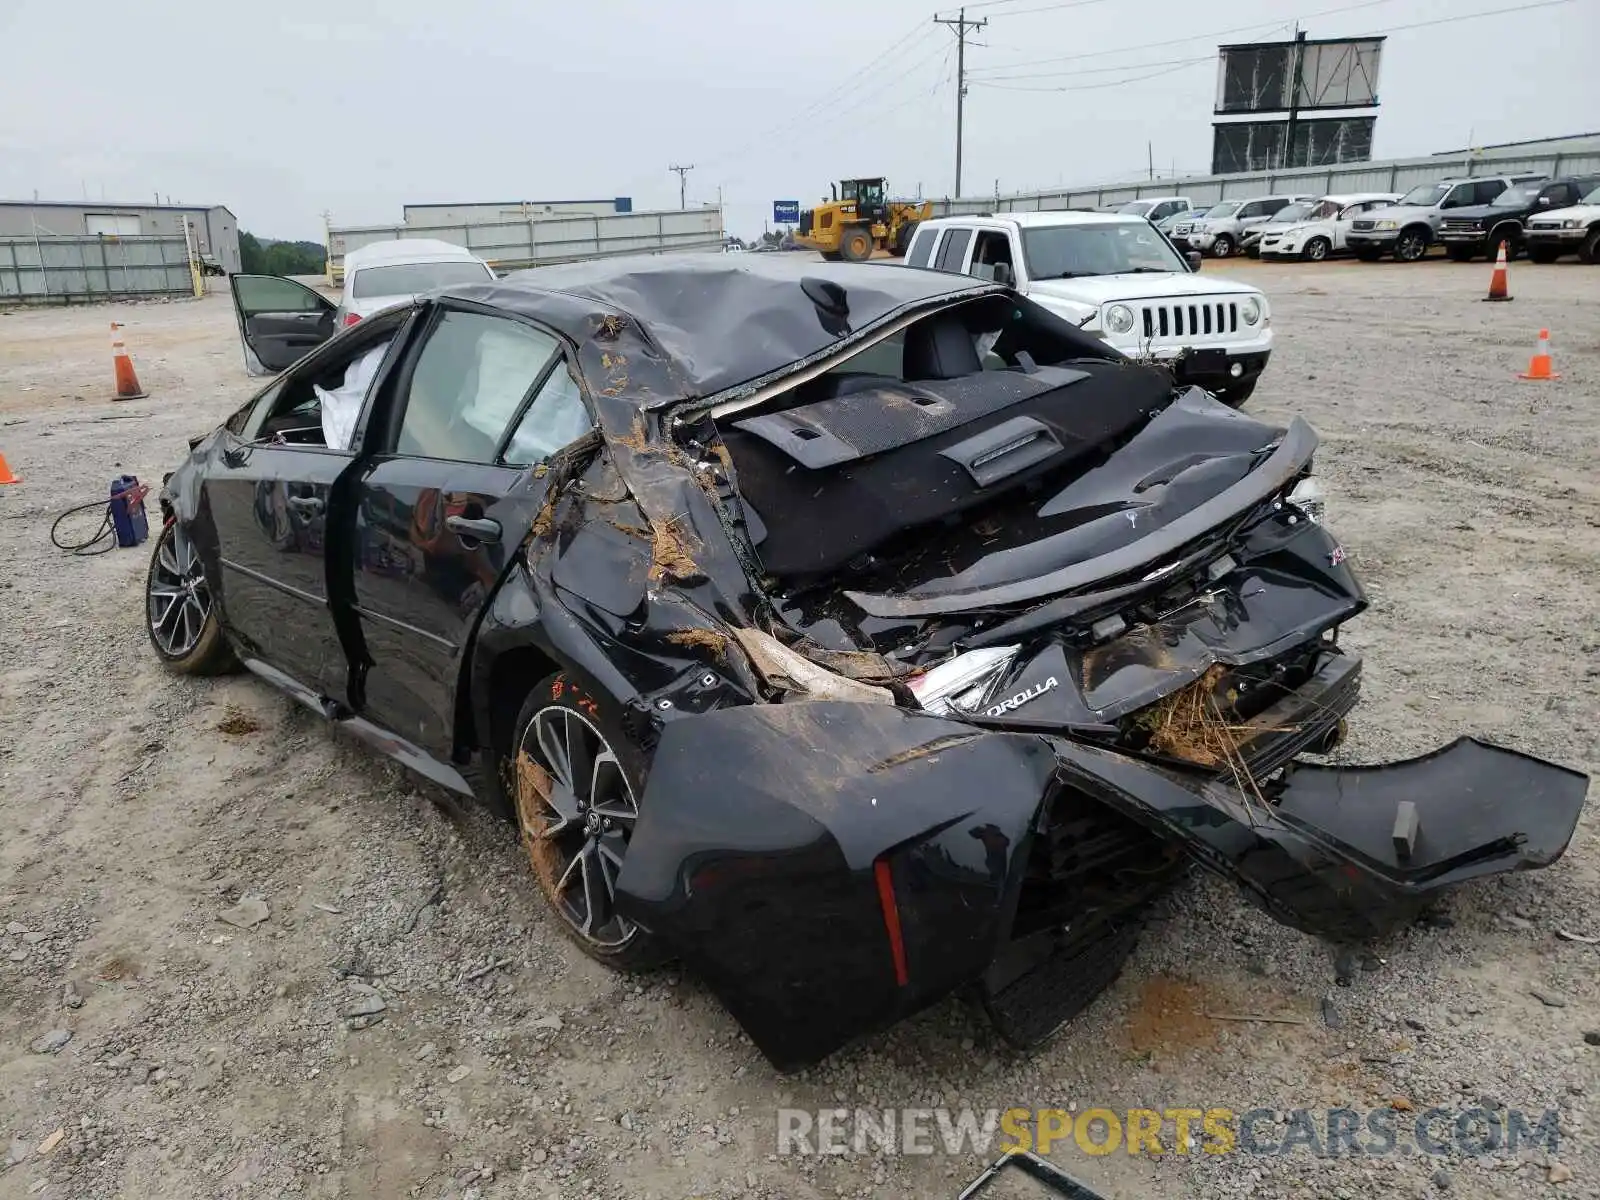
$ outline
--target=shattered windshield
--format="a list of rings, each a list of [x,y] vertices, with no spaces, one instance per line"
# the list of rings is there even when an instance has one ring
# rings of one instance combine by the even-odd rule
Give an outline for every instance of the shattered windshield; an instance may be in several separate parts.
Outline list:
[[[1149,272],[1185,272],[1187,267],[1167,241],[1146,222],[1119,222],[1103,224],[1065,225],[1023,229],[1022,245],[1029,278],[1034,279],[1067,278]]]
[[[1206,218],[1220,218],[1232,216],[1240,207],[1242,202],[1225,202],[1214,205],[1203,214]]]
[[[1305,218],[1311,210],[1311,205],[1307,203],[1295,203],[1282,208],[1268,220],[1267,224],[1276,224],[1285,225],[1295,223]]]

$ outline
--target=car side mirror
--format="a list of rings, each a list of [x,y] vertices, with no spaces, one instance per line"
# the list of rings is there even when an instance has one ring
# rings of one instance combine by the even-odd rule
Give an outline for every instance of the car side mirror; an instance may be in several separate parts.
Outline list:
[[[1185,253],[1185,258],[1192,272],[1198,272],[1202,269],[1203,257],[1200,252],[1194,250],[1190,250]]]
[[[1010,264],[1002,263],[994,264],[994,282],[1006,286],[1012,286],[1015,281]]]

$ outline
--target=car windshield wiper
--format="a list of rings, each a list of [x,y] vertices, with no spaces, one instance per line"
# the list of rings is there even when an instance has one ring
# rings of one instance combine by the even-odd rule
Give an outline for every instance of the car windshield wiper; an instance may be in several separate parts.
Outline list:
[[[1068,279],[1082,277],[1096,277],[1104,273],[1099,272],[1081,271],[1072,271],[1070,270],[1043,277],[1049,279]]]
[[[1140,266],[1127,269],[1128,270],[1112,273],[1116,274],[1160,273],[1164,274],[1169,273],[1173,273],[1173,269],[1147,266]]]

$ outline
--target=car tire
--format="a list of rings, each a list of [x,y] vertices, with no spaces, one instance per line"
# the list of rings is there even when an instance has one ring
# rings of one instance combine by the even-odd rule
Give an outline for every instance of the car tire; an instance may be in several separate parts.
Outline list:
[[[1592,265],[1600,264],[1600,226],[1590,230],[1577,255],[1582,263]]]
[[[840,248],[840,255],[846,262],[861,262],[869,260],[874,248],[874,241],[870,229],[864,226],[852,226],[846,228],[843,233]]]
[[[1379,261],[1382,254],[1381,250],[1374,248],[1364,248],[1356,249],[1354,252],[1359,261],[1366,263],[1374,263]]]
[[[1302,256],[1305,260],[1318,262],[1324,261],[1329,257],[1331,250],[1331,243],[1328,238],[1318,236],[1309,240],[1302,251]]]
[[[615,887],[642,795],[646,755],[629,734],[615,702],[562,672],[544,679],[527,696],[516,720],[508,776],[519,832],[534,878],[560,929],[590,957],[621,970],[639,970],[657,966],[668,957],[659,941],[615,912]]]
[[[1430,239],[1421,230],[1415,229],[1402,230],[1395,244],[1393,253],[1396,262],[1419,262],[1426,256]]]
[[[1453,262],[1463,263],[1472,261],[1479,253],[1478,247],[1470,246],[1460,246],[1452,245],[1446,247],[1446,256]]]
[[[1560,256],[1560,251],[1542,247],[1528,249],[1529,260],[1535,264],[1548,265],[1557,261]]]
[[[821,258],[826,261],[833,262],[840,261],[842,255],[837,251],[819,251]]]
[[[1259,379],[1253,378],[1248,380],[1216,389],[1213,393],[1220,402],[1234,409],[1238,409],[1252,396]]]
[[[1508,261],[1516,259],[1519,251],[1519,241],[1515,234],[1505,231],[1495,231],[1490,237],[1485,246],[1485,256],[1488,261],[1493,262],[1497,260],[1500,248],[1504,244]]]
[[[147,573],[146,594],[146,630],[157,656],[168,669],[180,674],[201,676],[228,673],[239,665],[223,634],[216,611],[215,597],[196,546],[177,520],[165,525],[156,539]]]
[[[1213,244],[1212,251],[1213,256],[1219,258],[1228,258],[1233,254],[1235,247],[1234,240],[1228,235],[1224,234],[1218,236]]]

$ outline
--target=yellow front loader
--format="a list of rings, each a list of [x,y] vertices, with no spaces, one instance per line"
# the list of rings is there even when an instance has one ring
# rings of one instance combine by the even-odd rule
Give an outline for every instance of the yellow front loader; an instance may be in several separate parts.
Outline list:
[[[833,199],[803,212],[793,241],[798,245],[817,251],[827,260],[865,261],[877,250],[882,250],[895,257],[903,256],[918,223],[933,216],[931,202],[914,203],[887,199],[884,178],[846,179],[832,187]]]

